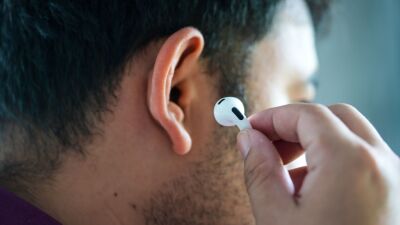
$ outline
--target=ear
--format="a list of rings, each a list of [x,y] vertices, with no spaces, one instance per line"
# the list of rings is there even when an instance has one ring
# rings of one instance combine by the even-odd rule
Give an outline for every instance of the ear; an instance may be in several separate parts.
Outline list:
[[[183,155],[190,151],[192,142],[191,137],[187,129],[184,125],[185,109],[191,100],[191,89],[188,81],[193,73],[203,49],[204,41],[202,34],[197,29],[190,27],[186,27],[171,35],[163,44],[158,54],[155,62],[153,71],[149,80],[148,106],[153,117],[167,133],[173,145],[174,152],[178,154]]]

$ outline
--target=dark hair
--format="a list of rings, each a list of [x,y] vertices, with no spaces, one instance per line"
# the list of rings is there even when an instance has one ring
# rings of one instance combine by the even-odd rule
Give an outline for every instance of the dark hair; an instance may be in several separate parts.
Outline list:
[[[83,153],[83,145],[88,142],[94,133],[101,133],[97,125],[115,98],[114,94],[119,85],[125,63],[149,43],[167,36],[186,26],[197,27],[204,34],[206,45],[202,56],[208,63],[208,68],[224,75],[233,70],[242,70],[250,46],[265,35],[274,15],[274,9],[279,0],[134,0],[81,1],[45,0],[0,0],[0,183],[11,189],[15,189],[38,178],[48,178],[58,166],[60,154],[66,151],[73,151]],[[233,82],[234,76],[223,76],[227,82]]]

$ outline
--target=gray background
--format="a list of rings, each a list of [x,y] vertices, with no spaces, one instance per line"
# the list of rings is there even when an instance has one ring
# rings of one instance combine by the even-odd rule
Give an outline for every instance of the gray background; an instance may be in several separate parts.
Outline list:
[[[332,19],[328,35],[317,41],[318,52],[320,61],[320,69],[318,73],[320,83],[317,96],[317,102],[328,104],[339,102],[346,102],[355,106],[373,123],[384,138],[395,151],[400,155],[400,0],[336,0],[332,10]]]

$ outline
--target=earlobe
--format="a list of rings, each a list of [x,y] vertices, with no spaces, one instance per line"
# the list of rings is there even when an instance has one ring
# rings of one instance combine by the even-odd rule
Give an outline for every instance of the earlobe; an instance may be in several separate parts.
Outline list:
[[[180,155],[187,154],[191,148],[192,140],[187,128],[184,127],[185,111],[186,104],[190,104],[190,93],[189,88],[184,88],[186,80],[190,79],[191,70],[193,66],[198,60],[203,49],[204,42],[202,34],[196,28],[187,27],[176,32],[167,39],[162,46],[158,54],[155,62],[153,71],[149,80],[148,106],[153,117],[167,133],[172,143],[174,152]],[[170,96],[173,87],[179,88],[180,98],[185,100],[171,101]]]

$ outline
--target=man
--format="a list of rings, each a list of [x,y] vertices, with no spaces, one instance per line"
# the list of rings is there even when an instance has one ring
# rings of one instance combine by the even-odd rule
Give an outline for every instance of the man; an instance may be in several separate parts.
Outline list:
[[[353,151],[351,143],[368,143],[369,137],[357,139],[347,119],[350,110],[341,104],[330,108],[308,104],[292,105],[255,114],[250,119],[255,130],[243,131],[238,137],[238,146],[246,160],[244,169],[241,154],[235,149],[237,130],[218,127],[213,118],[211,109],[218,98],[229,95],[246,100],[246,107],[250,114],[275,106],[291,103],[313,101],[314,91],[311,81],[317,66],[312,17],[316,26],[327,2],[294,0],[270,1],[207,1],[5,1],[1,3],[0,98],[1,146],[0,150],[1,224],[119,224],[287,224],[295,222],[303,224],[363,224],[366,218],[372,224],[385,217],[395,221],[396,204],[393,200],[393,190],[399,186],[399,160],[388,147],[372,156]],[[293,183],[282,166],[304,152],[310,152],[309,173],[303,183],[305,168],[292,171]],[[349,169],[351,164],[362,168],[376,168],[374,174],[357,183],[352,175],[361,170],[338,170],[344,168]],[[319,157],[315,147],[326,150],[338,166],[320,170],[320,165],[327,165],[327,157]],[[353,116],[351,122],[366,124],[361,116]],[[329,150],[337,148],[344,150],[340,158]],[[321,185],[310,202],[308,193]],[[365,133],[375,135],[373,128],[364,126]],[[338,182],[338,171],[345,178],[346,184]],[[375,166],[379,160],[387,159],[384,167]],[[361,161],[355,160],[359,154],[364,156]],[[272,120],[278,121],[275,127],[270,124]],[[332,142],[345,144],[334,146]]]

